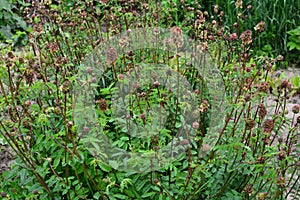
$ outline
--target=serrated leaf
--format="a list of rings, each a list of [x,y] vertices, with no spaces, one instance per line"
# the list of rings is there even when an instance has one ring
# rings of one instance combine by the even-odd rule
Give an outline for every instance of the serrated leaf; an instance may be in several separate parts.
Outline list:
[[[290,42],[286,45],[288,46],[290,51],[294,49],[295,49],[296,45],[294,42]]]
[[[2,26],[0,29],[1,34],[5,36],[7,38],[5,39],[10,39],[13,35],[11,31],[11,29],[9,25],[5,26]]]
[[[56,157],[54,160],[53,164],[53,168],[56,169],[60,162],[60,157]]]
[[[112,168],[117,169],[119,165],[118,164],[116,161],[111,160],[110,159],[109,164]]]
[[[113,196],[119,199],[126,199],[126,196],[121,194],[116,194]]]
[[[1,0],[0,3],[0,9],[1,13],[3,9],[4,9],[8,11],[9,11],[13,8],[11,8],[11,3],[10,3],[6,0]]]
[[[144,179],[144,180],[138,182],[136,186],[137,191],[141,191],[143,187],[148,181],[149,180]]]
[[[96,192],[93,196],[94,199],[99,199],[100,197],[100,193],[98,192]]]
[[[147,193],[143,195],[142,194],[142,198],[145,198],[153,196],[157,193],[155,192],[150,192],[148,193]]]
[[[106,172],[110,172],[112,170],[110,166],[104,163],[99,163],[99,166],[102,170]]]

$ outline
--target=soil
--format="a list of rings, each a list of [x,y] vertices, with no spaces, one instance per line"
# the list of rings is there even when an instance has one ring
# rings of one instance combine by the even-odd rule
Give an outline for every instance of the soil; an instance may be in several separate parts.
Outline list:
[[[14,159],[14,155],[13,157],[11,148],[6,145],[2,146],[1,144],[0,149],[0,175],[5,171],[9,169],[10,166]]]
[[[286,116],[290,118],[292,120],[293,116],[295,121],[297,116],[295,116],[294,118],[294,114],[292,112],[292,107],[296,104],[300,105],[300,94],[295,93],[294,95],[290,97],[291,98],[287,101],[286,110],[288,112]],[[284,74],[283,78],[289,80],[290,80],[298,74],[300,77],[300,68],[287,68],[289,69],[280,70],[276,71],[275,76],[279,77],[281,75],[279,74]],[[269,106],[275,105],[276,103],[275,101],[276,97],[272,96],[271,95],[268,99],[267,104]]]

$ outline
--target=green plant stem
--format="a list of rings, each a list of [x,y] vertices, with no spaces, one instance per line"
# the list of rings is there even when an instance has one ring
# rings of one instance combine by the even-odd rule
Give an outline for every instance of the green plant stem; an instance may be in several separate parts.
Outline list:
[[[293,190],[293,188],[295,192],[296,191],[299,191],[299,187],[300,176],[297,176],[297,177],[290,189],[286,194],[285,198],[289,197],[288,196]],[[294,189],[296,187],[294,186],[298,186],[297,188],[298,189]],[[293,177],[293,176],[291,176],[291,180]],[[298,168],[293,169],[295,170]],[[288,186],[290,183],[289,181],[289,183]],[[294,175],[294,171],[293,174]]]
[[[34,175],[47,192],[49,193],[52,198],[53,199],[54,199],[54,195],[53,194],[44,180],[35,170],[35,166],[31,163],[31,160],[26,156],[27,155],[21,152],[23,152],[19,147],[18,143],[16,142],[12,136],[10,136],[10,135],[5,127],[1,121],[0,120],[0,124],[5,131],[7,133],[3,134],[1,130],[1,134],[5,137],[6,134],[7,136],[8,134],[9,138],[6,137],[6,140],[14,150],[22,161],[23,161],[24,164],[28,166],[30,170]],[[11,140],[14,144],[10,143]]]
[[[192,195],[191,198],[188,198],[190,199],[194,199],[196,195],[199,191],[200,190],[203,183],[205,179],[205,178],[204,174],[202,174],[200,182],[199,181],[198,186],[199,187],[195,188],[194,192],[195,191]],[[186,200],[188,200],[188,199],[187,197]]]

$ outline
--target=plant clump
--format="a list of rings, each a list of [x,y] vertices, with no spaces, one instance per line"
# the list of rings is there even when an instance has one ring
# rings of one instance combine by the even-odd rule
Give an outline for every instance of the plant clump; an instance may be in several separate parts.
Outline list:
[[[131,1],[115,0],[106,1],[32,1],[30,6],[23,8],[24,17],[33,30],[28,36],[28,42],[23,52],[15,53],[11,48],[1,49],[0,74],[0,131],[1,135],[17,155],[11,170],[1,173],[0,195],[7,199],[153,199],[272,199],[299,198],[299,127],[300,123],[299,104],[287,111],[286,107],[293,85],[285,79],[275,88],[269,81],[276,64],[282,61],[284,57],[255,56],[252,50],[257,38],[267,30],[266,24],[260,20],[255,26],[242,29],[246,23],[243,12],[256,9],[249,4],[246,8],[241,0],[235,1],[237,10],[236,22],[224,27],[226,11],[216,4],[212,12],[204,11],[203,1]],[[141,29],[152,30],[154,40],[159,40],[163,30],[169,33],[169,38],[160,42],[165,48],[156,47],[154,41],[146,48],[131,49],[133,39],[129,34]],[[265,104],[271,92],[276,98],[275,104],[270,108]],[[137,157],[114,159],[125,152],[129,155],[145,155],[144,159]],[[134,170],[137,165],[144,167],[135,171],[117,170],[122,165]],[[169,154],[163,150],[174,142],[176,149]],[[208,87],[218,79],[222,83],[213,88]],[[118,148],[119,152],[109,151],[110,144]],[[154,159],[159,160],[160,168],[154,168]],[[97,142],[97,129],[104,136]],[[295,120],[288,118],[286,112],[292,112]],[[178,159],[169,162],[168,158],[174,156]],[[78,102],[83,110],[75,109]],[[191,55],[185,54],[190,47]],[[168,66],[162,71],[160,65]],[[223,100],[216,103],[217,97]],[[146,35],[140,43],[147,40]],[[84,98],[76,98],[81,94]],[[142,73],[145,68],[148,73]]]

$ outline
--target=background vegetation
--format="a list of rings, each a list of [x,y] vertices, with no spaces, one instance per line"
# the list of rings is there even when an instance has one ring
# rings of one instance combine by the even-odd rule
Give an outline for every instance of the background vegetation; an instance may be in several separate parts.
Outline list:
[[[289,51],[287,45],[290,39],[289,38],[288,31],[295,29],[299,26],[300,16],[298,11],[300,8],[300,0],[281,1],[277,0],[257,1],[242,1],[242,7],[236,7],[236,1],[212,1],[201,1],[211,14],[213,11],[213,7],[216,3],[226,14],[226,18],[224,18],[223,25],[231,30],[235,22],[238,22],[241,29],[253,27],[260,21],[265,22],[265,31],[259,35],[254,43],[253,50],[255,54],[272,56],[281,54],[285,56],[288,61],[294,62],[298,62],[299,55],[299,51]],[[239,19],[244,18],[243,23],[239,23]],[[240,12],[241,16],[237,18]]]

